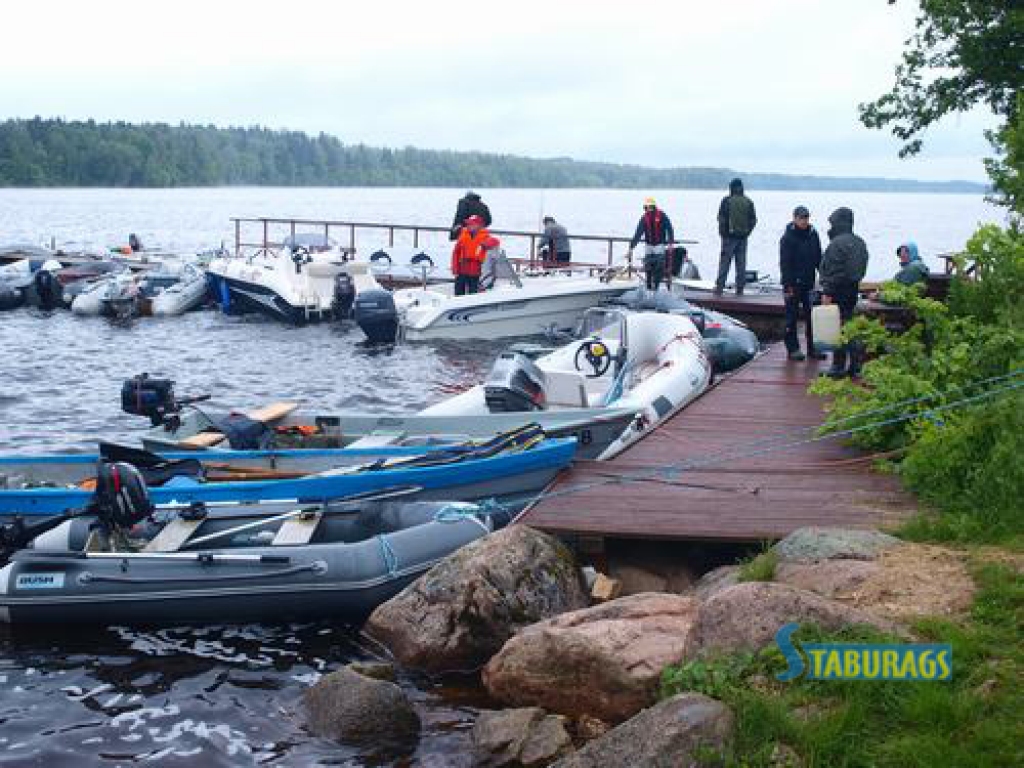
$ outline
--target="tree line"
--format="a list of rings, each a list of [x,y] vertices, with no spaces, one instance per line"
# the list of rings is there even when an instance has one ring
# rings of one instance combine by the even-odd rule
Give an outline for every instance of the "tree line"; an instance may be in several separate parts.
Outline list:
[[[728,168],[688,167],[666,169],[574,160],[569,158],[535,159],[511,155],[407,148],[397,149],[344,144],[334,136],[255,127],[233,128],[180,124],[74,121],[36,118],[0,122],[0,186],[15,187],[77,186],[92,187],[156,187],[258,185],[279,186],[362,186],[668,188],[723,189],[737,172]],[[984,186],[967,182],[939,182],[748,173],[742,175],[749,186],[761,189],[981,192]]]

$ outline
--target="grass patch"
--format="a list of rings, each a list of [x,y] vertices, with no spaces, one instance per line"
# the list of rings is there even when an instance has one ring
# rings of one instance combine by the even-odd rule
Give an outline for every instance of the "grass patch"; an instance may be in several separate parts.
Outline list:
[[[740,582],[749,582],[754,581],[769,582],[774,580],[775,574],[779,559],[778,554],[774,548],[767,543],[759,554],[740,562],[737,577]]]
[[[1019,713],[1024,711],[1024,697],[1019,681],[1024,678],[1024,655],[1020,646],[1024,621],[1024,578],[1003,564],[975,563],[972,569],[978,588],[969,618],[959,624],[941,618],[916,621],[913,630],[927,642],[950,642],[953,647],[953,679],[947,683],[880,681],[814,681],[778,682],[774,676],[787,666],[774,644],[756,654],[735,654],[666,668],[661,680],[664,697],[683,691],[698,691],[730,704],[737,716],[737,736],[724,764],[739,767],[771,766],[781,744],[793,749],[806,766],[921,768],[1024,765],[1024,729]],[[898,640],[865,627],[827,633],[805,625],[795,636],[800,641],[893,642]]]

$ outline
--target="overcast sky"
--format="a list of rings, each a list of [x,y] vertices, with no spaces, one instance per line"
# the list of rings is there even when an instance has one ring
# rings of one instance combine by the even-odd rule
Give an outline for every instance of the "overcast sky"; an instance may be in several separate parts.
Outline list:
[[[985,180],[981,158],[991,153],[981,131],[995,123],[984,111],[948,119],[926,134],[924,155],[910,162],[896,159],[899,143],[885,132],[866,130],[857,119],[857,104],[878,97],[892,86],[894,67],[913,26],[917,3],[907,0],[890,7],[885,0],[649,0],[642,4],[568,0],[487,2],[359,2],[173,0],[19,2],[4,4],[4,40],[0,48],[0,116],[268,126],[337,135],[344,143],[502,152],[541,157],[557,156],[658,166],[726,166],[745,171]]]

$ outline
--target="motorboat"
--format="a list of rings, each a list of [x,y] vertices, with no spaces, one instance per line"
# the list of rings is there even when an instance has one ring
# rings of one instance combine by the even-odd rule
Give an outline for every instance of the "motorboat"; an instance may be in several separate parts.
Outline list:
[[[523,277],[474,294],[457,296],[432,288],[404,289],[385,296],[384,292],[368,293],[357,298],[354,313],[356,321],[372,342],[419,341],[446,339],[491,339],[573,332],[586,310],[637,286],[636,276],[611,269],[605,276],[599,277],[560,274]]]
[[[71,309],[76,315],[118,317],[133,317],[141,314],[141,305],[144,295],[140,285],[138,276],[127,270],[123,270],[97,280],[71,300]]]
[[[385,446],[423,447],[489,439],[536,422],[549,437],[577,439],[577,458],[594,459],[635,420],[637,413],[629,408],[598,408],[478,414],[472,420],[457,416],[352,412],[319,412],[300,409],[297,403],[279,402],[246,412],[216,410],[204,404],[208,396],[177,398],[174,393],[174,381],[141,375],[123,382],[120,405],[126,413],[150,418],[151,428],[140,438],[144,448],[153,452],[255,447],[259,446],[295,449],[370,448]]]
[[[611,300],[608,304],[636,311],[650,311],[677,314],[689,317],[701,333],[715,373],[722,373],[734,370],[754,358],[760,350],[760,344],[756,336],[744,323],[724,313],[695,306],[679,296],[665,291],[654,291],[638,288]]]
[[[501,354],[484,383],[423,410],[422,415],[460,417],[469,420],[492,412],[521,412],[529,414],[590,408],[617,408],[633,411],[636,415],[628,427],[595,456],[600,460],[613,458],[704,392],[710,382],[712,369],[703,339],[689,316],[650,312],[628,312],[615,308],[592,308],[585,312],[577,340],[532,359],[518,350]]]
[[[53,259],[42,260],[25,258],[0,266],[0,310],[14,309],[27,304],[49,310],[60,305],[61,289],[56,275],[63,265]]]
[[[205,271],[197,265],[187,264],[178,276],[177,281],[154,295],[150,301],[151,314],[155,316],[176,316],[201,306],[205,302],[208,295],[208,285]]]
[[[417,498],[475,499],[533,493],[541,489],[574,457],[575,439],[547,439],[539,428],[531,426],[483,442],[424,448],[388,447],[365,449],[274,451],[222,451],[169,453],[158,456],[159,461],[133,459],[133,464],[146,463],[151,478],[164,480],[163,484],[149,489],[154,503],[188,505],[196,503],[278,500],[324,500],[396,487],[417,488]],[[6,477],[0,488],[0,518],[50,516],[87,506],[93,494],[89,488],[102,456],[86,454],[0,456],[0,473]]]
[[[329,239],[318,233],[300,233],[286,238],[280,248],[264,248],[247,255],[223,255],[210,260],[207,272],[211,293],[225,313],[261,312],[279,320],[295,324],[348,317],[357,294],[381,288],[374,276],[369,262],[352,260]]]
[[[19,626],[43,624],[159,624],[176,623],[282,621],[324,618],[361,618],[450,554],[509,522],[512,513],[505,506],[491,503],[336,500],[311,504],[248,504],[237,508],[195,507],[184,513],[154,506],[140,483],[127,474],[118,478],[125,488],[133,488],[128,506],[99,503],[85,514],[71,514],[15,551],[0,571],[0,622]]]

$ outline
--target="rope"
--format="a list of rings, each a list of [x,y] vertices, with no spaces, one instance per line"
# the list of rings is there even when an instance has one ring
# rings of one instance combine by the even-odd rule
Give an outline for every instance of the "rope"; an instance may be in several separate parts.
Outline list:
[[[382,557],[384,563],[387,569],[388,575],[393,576],[397,574],[399,565],[397,555],[392,547],[385,534],[381,534],[376,537],[380,545]]]
[[[463,502],[453,502],[442,507],[434,516],[434,521],[443,524],[460,522],[466,520],[471,521],[482,527],[485,533],[490,533],[493,528],[481,519],[480,514],[487,514],[487,504],[474,504]],[[496,501],[492,503],[497,505]]]

